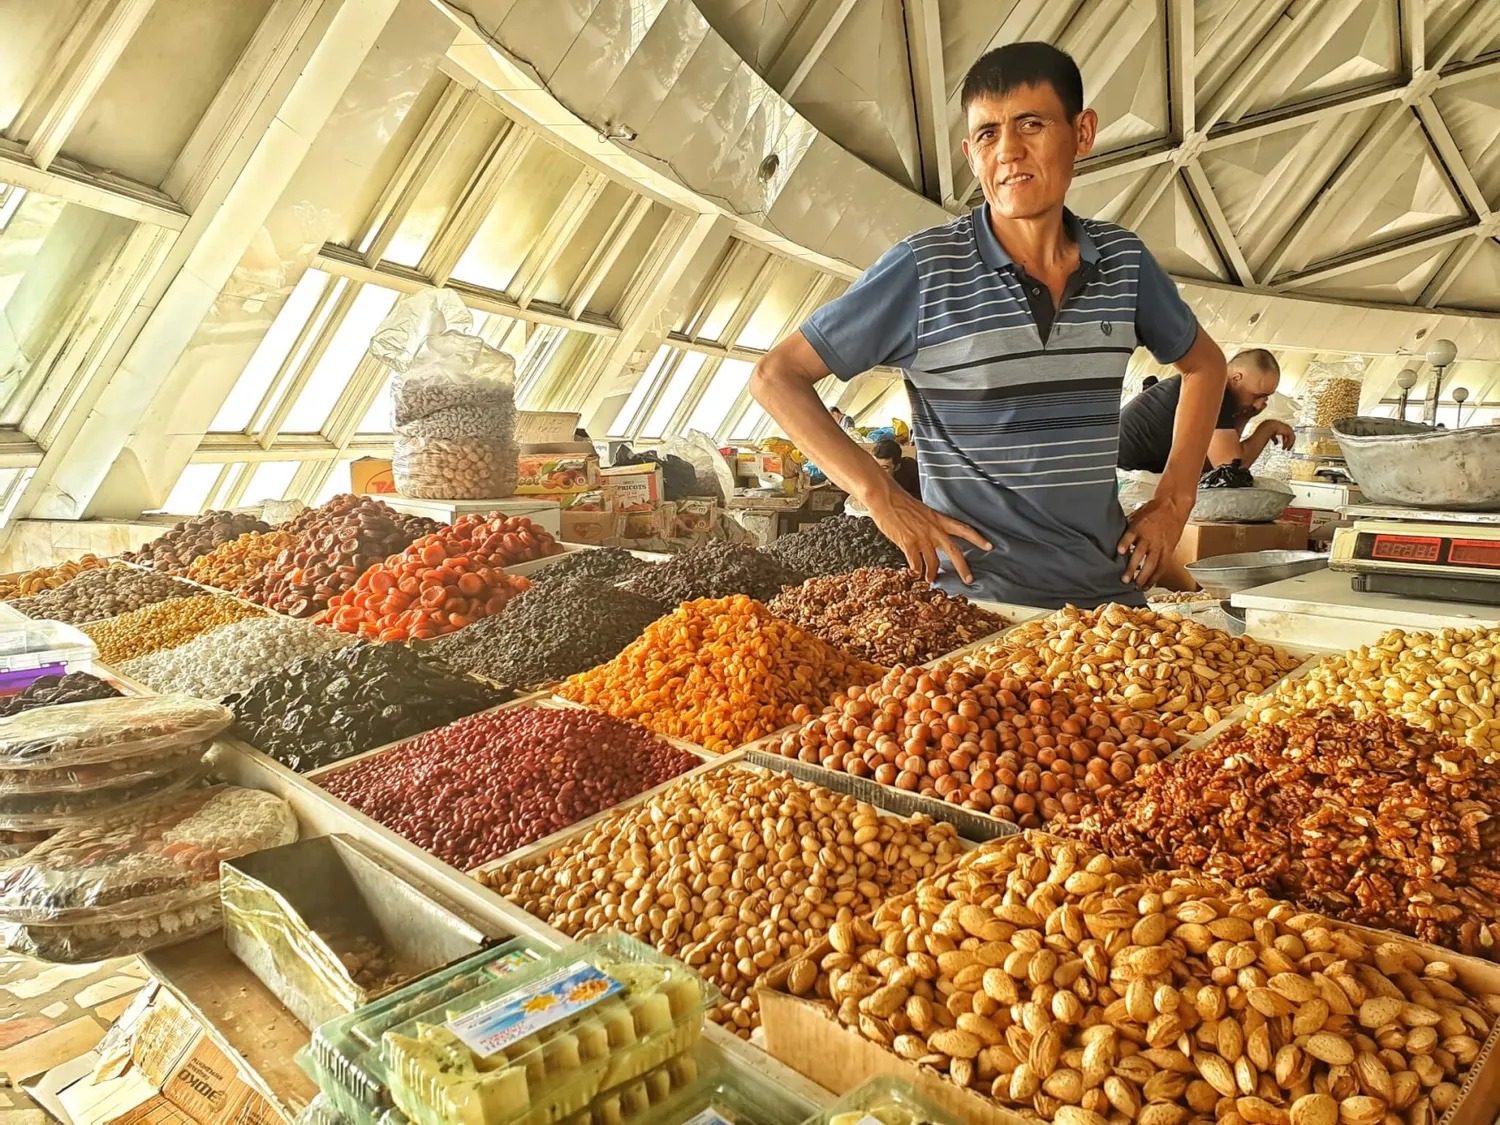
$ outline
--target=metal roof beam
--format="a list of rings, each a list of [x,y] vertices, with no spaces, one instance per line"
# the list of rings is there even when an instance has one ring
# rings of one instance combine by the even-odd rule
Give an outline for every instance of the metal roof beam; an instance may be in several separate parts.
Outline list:
[[[947,207],[954,203],[954,161],[950,140],[949,109],[938,0],[905,0],[906,32],[913,86],[924,186],[925,192]]]
[[[25,132],[10,131],[12,137],[26,136],[25,155],[40,169],[46,171],[129,42],[153,6],[155,0],[93,0],[63,42],[55,68],[16,120]]]
[[[1431,98],[1423,98],[1415,103],[1414,108],[1446,172],[1469,208],[1480,221],[1489,220],[1491,211],[1484,193],[1444,120]]]
[[[1168,93],[1169,111],[1175,136],[1181,141],[1196,131],[1195,30],[1193,0],[1167,0],[1167,27]]]
[[[811,0],[796,23],[776,57],[766,69],[766,80],[790,102],[855,5],[855,0]]]
[[[1276,288],[1284,290],[1294,289],[1321,282],[1346,273],[1390,260],[1415,251],[1434,248],[1456,242],[1483,232],[1487,228],[1466,224],[1462,226],[1394,241],[1373,249],[1351,254],[1278,281]]]
[[[1254,274],[1243,249],[1228,219],[1218,201],[1206,174],[1196,157],[1182,167],[1189,191],[1222,255],[1229,265],[1238,283],[1249,288],[1256,285]]]
[[[1400,28],[1402,58],[1405,72],[1409,77],[1426,68],[1426,48],[1425,21],[1427,0],[1397,0]]]
[[[191,216],[169,197],[153,189],[101,173],[94,172],[63,158],[53,161],[47,169],[39,168],[27,155],[19,143],[0,139],[0,181],[18,187],[142,223],[177,231],[183,230]]]
[[[1406,103],[1397,103],[1388,106],[1358,141],[1293,223],[1264,265],[1264,276],[1274,278],[1296,245],[1307,231],[1318,223],[1337,195],[1337,188],[1347,180],[1361,173],[1370,162],[1378,159],[1385,153],[1390,135],[1411,118]]]
[[[1429,308],[1437,308],[1453,284],[1468,266],[1489,237],[1488,232],[1471,239],[1456,248],[1418,297],[1417,304]]]

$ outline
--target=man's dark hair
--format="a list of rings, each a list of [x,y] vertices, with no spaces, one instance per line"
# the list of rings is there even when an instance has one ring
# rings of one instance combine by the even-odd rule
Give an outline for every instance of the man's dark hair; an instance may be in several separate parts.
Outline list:
[[[901,447],[897,441],[887,438],[876,443],[872,451],[872,455],[875,459],[892,461],[899,464],[903,458]]]
[[[1271,351],[1263,348],[1252,348],[1240,351],[1229,361],[1231,365],[1242,367],[1248,365],[1256,367],[1265,372],[1280,375],[1279,363]]]
[[[1160,381],[1158,376],[1152,375],[1146,375],[1142,382],[1142,390],[1146,390],[1156,385]]]
[[[978,59],[968,71],[962,87],[961,108],[965,112],[972,101],[981,96],[1002,96],[1024,86],[1050,85],[1057,94],[1070,121],[1075,120],[1084,107],[1083,83],[1078,66],[1070,55],[1049,43],[1038,41],[1026,41],[1007,44],[989,51]]]

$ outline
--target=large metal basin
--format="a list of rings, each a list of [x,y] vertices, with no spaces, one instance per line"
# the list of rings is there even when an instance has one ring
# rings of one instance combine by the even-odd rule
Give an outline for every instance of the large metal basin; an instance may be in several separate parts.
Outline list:
[[[1382,418],[1356,417],[1333,423],[1333,429],[1344,452],[1347,468],[1368,501],[1405,506],[1478,511],[1500,511],[1500,425],[1443,431],[1421,424]]]
[[[1235,592],[1256,587],[1326,567],[1329,557],[1312,551],[1266,550],[1209,557],[1187,565],[1186,570],[1203,589],[1220,598],[1226,598]]]

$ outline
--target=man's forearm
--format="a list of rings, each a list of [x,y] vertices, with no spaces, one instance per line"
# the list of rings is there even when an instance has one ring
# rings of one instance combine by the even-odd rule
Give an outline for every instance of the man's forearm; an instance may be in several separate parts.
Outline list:
[[[825,408],[812,384],[795,372],[786,370],[773,352],[760,361],[752,375],[750,386],[753,397],[781,427],[788,437],[831,480],[868,508],[871,500],[893,485],[891,477],[842,430]]]
[[[1274,435],[1270,427],[1264,426],[1258,428],[1248,437],[1241,440],[1241,464],[1248,469],[1258,458],[1272,439]]]
[[[1198,339],[1179,366],[1183,373],[1182,388],[1175,416],[1172,448],[1156,494],[1159,499],[1179,499],[1191,504],[1222,405],[1227,375],[1227,366],[1221,350],[1200,330]]]

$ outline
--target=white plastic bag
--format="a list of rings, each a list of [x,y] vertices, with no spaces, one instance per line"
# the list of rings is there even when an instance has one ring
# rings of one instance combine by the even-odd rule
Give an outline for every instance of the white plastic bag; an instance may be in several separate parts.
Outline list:
[[[1304,428],[1328,429],[1337,421],[1358,415],[1360,398],[1366,362],[1362,356],[1339,361],[1315,361],[1310,364],[1304,376],[1299,396],[1300,406],[1297,425]]]
[[[392,370],[393,474],[398,491],[407,496],[437,499],[488,499],[513,495],[517,483],[519,447],[515,438],[514,360],[473,333],[473,316],[452,291],[430,288],[399,301],[372,337],[369,353]]]
[[[1153,498],[1161,478],[1160,474],[1145,471],[1129,470],[1117,470],[1117,478],[1120,483],[1118,497],[1122,510],[1128,516]]]

